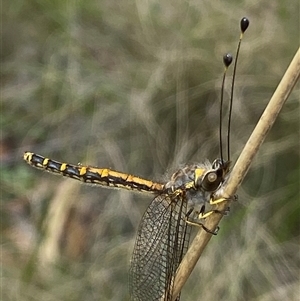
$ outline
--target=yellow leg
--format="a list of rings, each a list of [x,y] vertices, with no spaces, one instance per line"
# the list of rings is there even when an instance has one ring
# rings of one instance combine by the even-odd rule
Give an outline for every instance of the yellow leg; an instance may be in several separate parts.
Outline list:
[[[201,227],[207,232],[213,235],[217,235],[218,231],[219,231],[219,227],[217,227],[214,231],[210,230],[205,226],[204,225],[203,223],[194,221],[190,221],[187,219],[186,218],[186,223],[190,225]]]
[[[213,213],[219,213],[214,210],[210,210],[212,211],[209,211],[205,213],[200,213],[198,216],[199,219],[204,219],[211,215]]]
[[[212,199],[208,202],[212,205],[213,205],[221,203],[228,200],[229,199],[223,198],[222,198],[215,200]]]
[[[226,201],[237,201],[238,197],[237,195],[232,196],[234,197],[226,198],[220,198],[215,200],[213,199],[214,198],[210,199],[209,203],[212,205],[218,204],[223,202]]]

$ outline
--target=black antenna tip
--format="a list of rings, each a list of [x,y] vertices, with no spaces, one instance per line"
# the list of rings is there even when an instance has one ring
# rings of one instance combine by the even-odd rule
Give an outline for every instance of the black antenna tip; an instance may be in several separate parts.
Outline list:
[[[248,18],[244,17],[243,17],[240,22],[240,27],[243,34],[247,29],[249,25],[250,22]]]
[[[229,67],[232,62],[233,58],[231,54],[230,53],[226,53],[223,57],[223,61],[225,66],[227,67],[225,68]]]

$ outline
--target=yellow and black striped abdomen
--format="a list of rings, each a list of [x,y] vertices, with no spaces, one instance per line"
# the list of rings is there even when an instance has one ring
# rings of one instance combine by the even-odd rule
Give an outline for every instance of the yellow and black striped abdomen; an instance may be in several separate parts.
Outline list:
[[[86,183],[98,184],[102,186],[106,186],[116,188],[120,188],[143,192],[158,193],[162,192],[164,189],[164,185],[162,184],[143,179],[132,175],[120,172],[105,168],[101,169],[102,168],[84,166],[68,164],[69,163],[62,163],[42,156],[31,152],[25,152],[23,157],[26,162],[34,167],[64,176],[79,180]]]

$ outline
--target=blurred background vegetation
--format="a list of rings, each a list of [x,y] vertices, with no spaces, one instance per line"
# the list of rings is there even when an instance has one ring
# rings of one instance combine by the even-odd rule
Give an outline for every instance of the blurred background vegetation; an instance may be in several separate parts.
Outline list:
[[[1,108],[1,270],[1,300],[128,300],[127,276],[137,225],[152,197],[127,191],[111,190],[83,185],[75,181],[54,176],[31,168],[22,159],[23,151],[28,150],[62,161],[107,167],[163,182],[179,167],[186,163],[218,157],[218,113],[222,72],[222,54],[235,51],[239,35],[239,20],[246,15],[251,23],[242,45],[236,83],[232,136],[232,159],[236,159],[285,71],[299,44],[299,1],[215,1],[202,0],[194,1],[163,0],[141,1],[23,1],[2,1]],[[212,239],[182,293],[182,300],[295,300],[300,296],[299,215],[299,85],[297,85],[256,158],[248,175],[239,191],[239,201],[232,206],[230,215],[222,220],[220,234]],[[230,87],[226,87],[227,98]]]

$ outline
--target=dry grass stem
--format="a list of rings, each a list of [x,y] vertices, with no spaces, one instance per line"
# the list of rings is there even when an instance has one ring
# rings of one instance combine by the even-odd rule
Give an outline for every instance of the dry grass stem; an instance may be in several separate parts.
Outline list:
[[[229,198],[234,195],[246,174],[254,157],[276,119],[279,113],[299,78],[300,74],[300,48],[299,48],[271,99],[250,137],[237,161],[233,169],[227,182],[222,190],[222,197]],[[210,239],[213,236],[202,229],[200,229],[190,247],[179,268],[175,279],[173,300],[175,300],[193,269]],[[206,226],[210,229],[215,229],[222,218],[222,216],[218,214],[212,214],[206,221]],[[218,207],[219,210],[223,210],[227,207],[229,202],[223,202]]]

